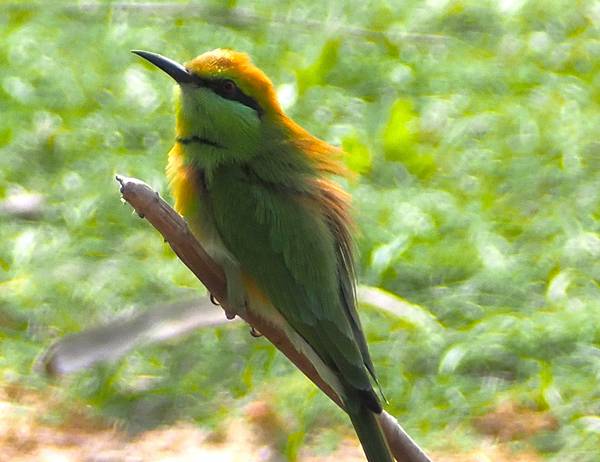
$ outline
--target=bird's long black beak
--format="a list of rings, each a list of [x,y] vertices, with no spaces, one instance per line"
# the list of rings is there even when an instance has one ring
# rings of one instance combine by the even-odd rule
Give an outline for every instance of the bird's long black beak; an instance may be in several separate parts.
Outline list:
[[[182,65],[174,61],[159,54],[140,50],[130,50],[134,53],[145,59],[171,76],[178,84],[191,83],[194,81],[193,75]]]

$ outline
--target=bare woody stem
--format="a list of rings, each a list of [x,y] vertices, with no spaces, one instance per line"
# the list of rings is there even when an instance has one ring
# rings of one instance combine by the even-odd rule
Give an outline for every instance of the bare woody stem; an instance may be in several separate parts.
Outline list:
[[[236,312],[235,307],[228,307],[226,299],[226,281],[223,271],[210,257],[191,233],[184,219],[176,212],[154,191],[145,183],[136,179],[117,175],[117,179],[123,199],[132,206],[140,217],[145,218],[160,232],[180,259],[196,276],[219,302],[227,312]],[[335,392],[321,378],[306,356],[294,348],[282,331],[265,322],[248,307],[241,317],[252,327],[260,332],[272,343],[314,383],[339,406],[343,406]],[[384,411],[379,419],[394,457],[398,462],[432,462],[402,428],[394,417]]]

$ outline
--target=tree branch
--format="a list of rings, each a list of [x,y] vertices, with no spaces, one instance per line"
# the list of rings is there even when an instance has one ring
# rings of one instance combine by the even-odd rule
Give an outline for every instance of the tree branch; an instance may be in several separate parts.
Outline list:
[[[226,299],[226,281],[223,271],[209,256],[192,234],[183,218],[178,214],[154,191],[145,183],[136,179],[117,175],[116,179],[120,184],[120,189],[123,199],[133,207],[140,217],[145,218],[160,232],[176,254],[206,287],[211,294],[219,300],[226,312],[236,312],[235,307],[228,307]],[[306,356],[297,351],[282,331],[264,321],[252,311],[248,306],[241,317],[252,327],[259,331],[269,340],[316,385],[339,406],[344,408],[334,390],[321,378]],[[384,411],[379,419],[395,459],[399,462],[432,462],[402,428],[394,417]]]

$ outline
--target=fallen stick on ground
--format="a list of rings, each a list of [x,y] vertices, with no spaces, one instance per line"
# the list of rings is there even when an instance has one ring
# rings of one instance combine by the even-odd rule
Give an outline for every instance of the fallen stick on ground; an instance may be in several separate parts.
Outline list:
[[[197,299],[168,304],[161,304],[123,316],[118,317],[102,325],[93,327],[74,334],[67,335],[53,343],[41,356],[35,367],[53,377],[73,373],[90,367],[100,362],[115,362],[135,348],[153,343],[162,342],[181,337],[200,328],[221,325],[228,322],[221,309],[216,308],[206,297]]]

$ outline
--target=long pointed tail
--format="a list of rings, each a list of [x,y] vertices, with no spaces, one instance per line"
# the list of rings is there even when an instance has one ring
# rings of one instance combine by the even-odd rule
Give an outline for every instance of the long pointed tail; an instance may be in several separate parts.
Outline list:
[[[393,458],[376,415],[373,411],[371,411],[363,402],[356,406],[356,402],[353,406],[348,406],[347,411],[366,455],[368,462],[394,462]]]

